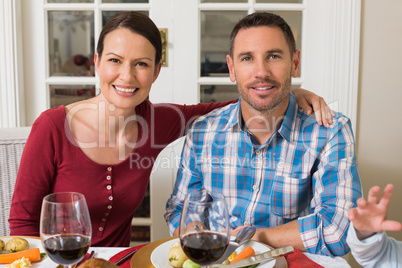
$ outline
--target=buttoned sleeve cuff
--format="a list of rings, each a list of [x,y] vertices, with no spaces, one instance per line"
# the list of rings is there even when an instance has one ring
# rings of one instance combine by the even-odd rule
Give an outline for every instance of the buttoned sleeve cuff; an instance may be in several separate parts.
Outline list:
[[[173,234],[177,227],[179,227],[180,223],[181,212],[182,204],[181,200],[179,199],[174,195],[172,195],[170,199],[167,201],[166,208],[166,212],[164,216],[165,219],[168,225],[170,235],[173,236]]]
[[[349,248],[346,243],[346,239],[348,222],[347,217],[337,225],[333,222],[324,228],[323,223],[322,215],[318,214],[311,214],[304,217],[300,217],[298,220],[298,225],[302,240],[305,247],[308,253],[330,256],[341,256],[346,254],[349,252]],[[338,218],[340,216],[335,214],[334,218]],[[339,227],[344,225],[344,228]]]

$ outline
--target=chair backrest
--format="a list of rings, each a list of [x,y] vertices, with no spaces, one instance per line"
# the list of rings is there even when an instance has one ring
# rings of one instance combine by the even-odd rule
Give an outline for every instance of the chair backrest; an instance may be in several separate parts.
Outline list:
[[[22,152],[31,129],[30,127],[23,127],[19,128],[0,128],[0,236],[6,236],[10,233],[8,220],[10,211],[11,201],[14,189],[16,179],[21,158]]]

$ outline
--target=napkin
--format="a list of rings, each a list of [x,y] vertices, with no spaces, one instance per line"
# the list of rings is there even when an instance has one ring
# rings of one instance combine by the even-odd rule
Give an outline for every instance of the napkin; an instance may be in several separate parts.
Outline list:
[[[288,268],[325,268],[310,259],[299,250],[295,248],[294,247],[294,252],[290,254],[288,254],[284,256],[288,264]]]
[[[122,251],[116,254],[109,259],[109,261],[114,263],[123,257],[127,254],[135,249],[137,249],[138,250],[148,244],[144,244],[142,245],[141,245],[129,248]],[[130,268],[130,264],[131,258],[130,258],[126,260],[126,261],[119,265],[119,267],[126,268]]]

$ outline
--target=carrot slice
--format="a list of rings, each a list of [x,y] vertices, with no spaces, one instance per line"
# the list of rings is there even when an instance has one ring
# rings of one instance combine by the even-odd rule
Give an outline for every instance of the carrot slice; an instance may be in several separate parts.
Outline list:
[[[39,248],[33,248],[31,249],[30,249],[13,253],[1,254],[0,255],[0,263],[11,263],[22,258],[23,257],[28,258],[31,262],[38,261],[41,259],[40,252]]]
[[[255,255],[255,252],[253,248],[251,247],[246,247],[238,254],[235,257],[230,263],[231,264],[247,258]]]

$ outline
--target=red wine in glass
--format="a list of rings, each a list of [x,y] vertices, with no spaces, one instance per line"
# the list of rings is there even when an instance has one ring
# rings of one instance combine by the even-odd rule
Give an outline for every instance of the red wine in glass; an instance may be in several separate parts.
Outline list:
[[[55,262],[66,267],[70,267],[74,264],[79,262],[85,255],[91,243],[92,228],[88,209],[85,198],[82,194],[74,192],[59,192],[45,196],[42,203],[40,226],[40,234],[43,247],[51,259]]]
[[[220,194],[204,189],[187,194],[182,206],[180,225],[180,236],[181,246],[187,257],[197,264],[205,266],[213,264],[223,256],[229,244],[229,219],[227,206],[224,197]]]
[[[181,237],[181,242],[182,248],[188,258],[200,265],[207,265],[216,262],[224,253],[228,245],[228,239],[223,235],[219,233],[211,232],[206,231],[206,232],[189,233]]]
[[[44,247],[50,258],[56,262],[60,264],[67,265],[71,265],[76,263],[83,259],[90,245],[90,238],[84,236],[78,235],[61,235],[59,236],[55,236],[44,240]]]

